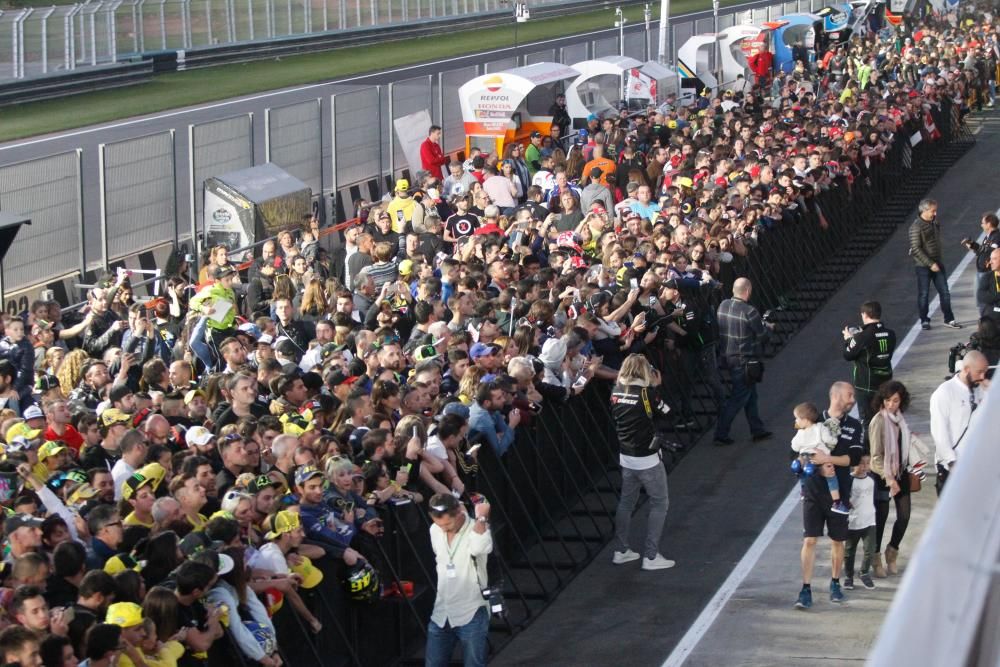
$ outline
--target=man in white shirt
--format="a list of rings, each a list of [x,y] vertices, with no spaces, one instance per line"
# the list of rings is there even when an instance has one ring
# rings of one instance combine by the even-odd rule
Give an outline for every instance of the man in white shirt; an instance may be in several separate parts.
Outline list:
[[[121,458],[116,462],[111,471],[113,480],[116,501],[122,499],[122,489],[124,482],[144,463],[147,448],[142,432],[135,430],[129,430],[122,438],[120,444]]]
[[[486,665],[490,610],[481,592],[489,586],[486,564],[493,547],[492,537],[488,525],[490,506],[485,502],[475,504],[475,518],[470,517],[462,504],[451,494],[436,494],[430,499],[429,506],[433,524],[430,528],[431,543],[435,555],[438,580],[437,595],[428,628],[425,656],[425,667],[443,667],[449,664],[456,641],[462,644],[465,667],[478,667]]]
[[[962,369],[950,379],[942,383],[933,393],[930,400],[930,426],[935,445],[935,460],[937,467],[937,480],[935,485],[939,496],[957,458],[958,449],[965,441],[975,410],[982,402],[985,390],[989,385],[986,374],[990,362],[980,351],[968,351],[963,360]]]

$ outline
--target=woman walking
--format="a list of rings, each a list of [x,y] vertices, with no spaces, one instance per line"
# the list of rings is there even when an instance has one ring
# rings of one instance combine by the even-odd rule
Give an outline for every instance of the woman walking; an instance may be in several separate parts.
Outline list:
[[[611,399],[612,413],[619,441],[622,482],[621,495],[615,518],[616,533],[613,563],[619,565],[638,560],[641,556],[629,548],[629,531],[632,514],[641,488],[645,489],[650,505],[642,565],[642,570],[658,570],[672,568],[676,563],[659,554],[659,544],[669,505],[666,472],[660,456],[656,422],[666,416],[668,409],[660,397],[661,376],[643,355],[632,354],[623,361]]]
[[[920,454],[907,424],[904,414],[908,407],[910,396],[905,386],[896,380],[882,384],[873,400],[873,412],[877,411],[869,425],[868,430],[872,469],[876,474],[875,502],[876,506],[876,532],[874,572],[879,577],[898,574],[897,557],[911,515],[911,497],[909,470],[920,462]],[[885,565],[881,557],[883,535],[888,520],[890,499],[895,502],[896,516],[889,543],[885,550]]]

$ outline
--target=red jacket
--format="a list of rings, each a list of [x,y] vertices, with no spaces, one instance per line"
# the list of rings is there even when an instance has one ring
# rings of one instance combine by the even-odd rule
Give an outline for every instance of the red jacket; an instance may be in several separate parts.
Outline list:
[[[444,155],[440,145],[427,138],[421,145],[420,150],[422,169],[430,172],[437,177],[442,177],[442,167],[449,163],[449,158]]]

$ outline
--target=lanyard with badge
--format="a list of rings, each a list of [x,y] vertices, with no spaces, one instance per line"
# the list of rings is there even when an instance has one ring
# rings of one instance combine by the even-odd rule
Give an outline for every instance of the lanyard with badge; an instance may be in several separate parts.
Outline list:
[[[454,557],[458,550],[461,543],[468,531],[468,527],[471,522],[467,519],[464,523],[456,539],[453,547],[446,547],[449,561],[446,566],[446,575],[448,579],[453,579],[457,578],[457,571],[454,561]]]

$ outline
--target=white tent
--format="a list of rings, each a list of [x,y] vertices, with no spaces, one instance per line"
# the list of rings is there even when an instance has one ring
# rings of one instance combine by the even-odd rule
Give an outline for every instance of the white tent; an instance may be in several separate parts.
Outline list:
[[[677,91],[677,77],[675,73],[653,61],[643,63],[635,59],[623,56],[608,56],[573,64],[580,74],[566,89],[567,111],[571,118],[582,119],[591,114],[598,115],[616,109],[624,98],[622,93],[629,93],[628,98],[639,100],[645,99],[654,104],[663,100],[666,95]]]

